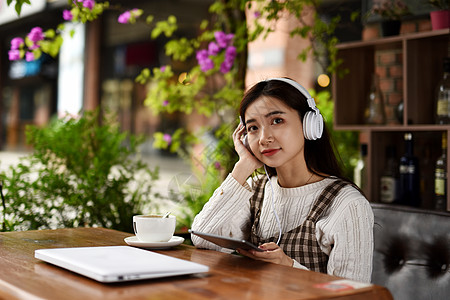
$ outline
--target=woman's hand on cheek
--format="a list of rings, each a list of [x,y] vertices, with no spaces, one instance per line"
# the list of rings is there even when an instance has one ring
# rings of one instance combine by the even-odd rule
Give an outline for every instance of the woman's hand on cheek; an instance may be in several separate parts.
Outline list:
[[[247,159],[251,160],[255,158],[251,152],[246,148],[242,141],[242,136],[244,135],[245,131],[245,126],[241,123],[240,123],[233,133],[232,138],[233,136],[233,141],[235,150],[239,156],[240,159]]]
[[[262,166],[262,164],[244,145],[241,140],[241,138],[245,131],[244,125],[240,124],[235,130],[232,135],[235,149],[239,156],[239,160],[236,164],[232,172],[232,176],[242,185],[246,180],[253,172],[255,170]]]
[[[272,243],[266,243],[258,247],[265,252],[261,252],[254,250],[248,250],[238,249],[238,252],[243,255],[255,259],[273,263],[292,267],[294,262],[290,257],[286,255],[282,249],[275,243],[271,242]]]

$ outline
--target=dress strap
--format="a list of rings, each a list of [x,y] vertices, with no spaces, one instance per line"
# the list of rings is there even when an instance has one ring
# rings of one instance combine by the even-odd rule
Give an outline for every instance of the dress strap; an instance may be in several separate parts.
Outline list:
[[[330,204],[342,188],[350,183],[340,179],[338,179],[326,187],[315,201],[311,210],[307,218],[315,223],[316,223],[324,211]]]

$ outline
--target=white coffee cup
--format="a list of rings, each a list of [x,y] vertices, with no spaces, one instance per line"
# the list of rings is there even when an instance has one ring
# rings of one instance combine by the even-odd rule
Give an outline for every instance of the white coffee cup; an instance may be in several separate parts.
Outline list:
[[[170,215],[166,218],[162,218],[163,215],[153,214],[148,215],[137,215],[133,216],[133,225],[134,231],[138,239],[143,242],[165,242],[169,241],[172,237],[174,233],[176,225],[176,218],[174,215]]]

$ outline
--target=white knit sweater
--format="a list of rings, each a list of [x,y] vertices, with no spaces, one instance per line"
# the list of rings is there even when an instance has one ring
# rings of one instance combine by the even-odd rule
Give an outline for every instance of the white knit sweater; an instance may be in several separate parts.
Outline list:
[[[361,193],[351,186],[347,185],[342,189],[316,224],[316,234],[317,240],[323,252],[329,255],[327,270],[328,274],[364,282],[370,282],[372,269],[373,241],[373,213],[370,205]],[[193,230],[217,234],[242,239],[249,239],[250,204],[249,200],[253,195],[251,179],[244,186],[239,184],[230,174],[205,205],[200,213],[196,216],[192,225]],[[277,177],[272,177],[271,180],[274,193],[274,207],[281,221],[282,231],[286,232],[297,227],[303,223],[316,200],[324,188],[337,178],[332,177],[324,179],[318,182],[295,188],[281,188],[277,181]],[[278,237],[279,231],[278,224],[272,210],[271,187],[269,181],[265,187],[263,206],[261,212],[258,234],[261,238]],[[222,251],[220,247],[193,235],[192,240],[196,247],[212,249]],[[305,269],[307,268],[294,261],[294,267]]]

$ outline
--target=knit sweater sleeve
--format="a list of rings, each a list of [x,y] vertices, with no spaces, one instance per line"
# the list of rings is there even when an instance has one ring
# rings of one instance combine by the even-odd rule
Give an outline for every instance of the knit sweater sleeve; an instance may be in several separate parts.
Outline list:
[[[373,229],[374,219],[371,207],[367,200],[354,188],[348,187],[343,189],[330,208],[328,215],[317,222],[316,235],[323,251],[329,255],[328,268],[327,273],[333,275],[364,282],[370,282],[372,269],[373,241]]]
[[[195,217],[192,226],[192,230],[197,231],[215,234],[241,239],[248,238],[248,229],[250,217],[250,204],[249,200],[253,194],[251,187],[247,183],[243,186],[240,184],[229,174],[220,187],[216,189],[212,196],[204,206],[200,213]],[[222,250],[222,248],[197,236],[193,235],[191,237],[194,245],[199,248],[204,248],[218,250]]]

